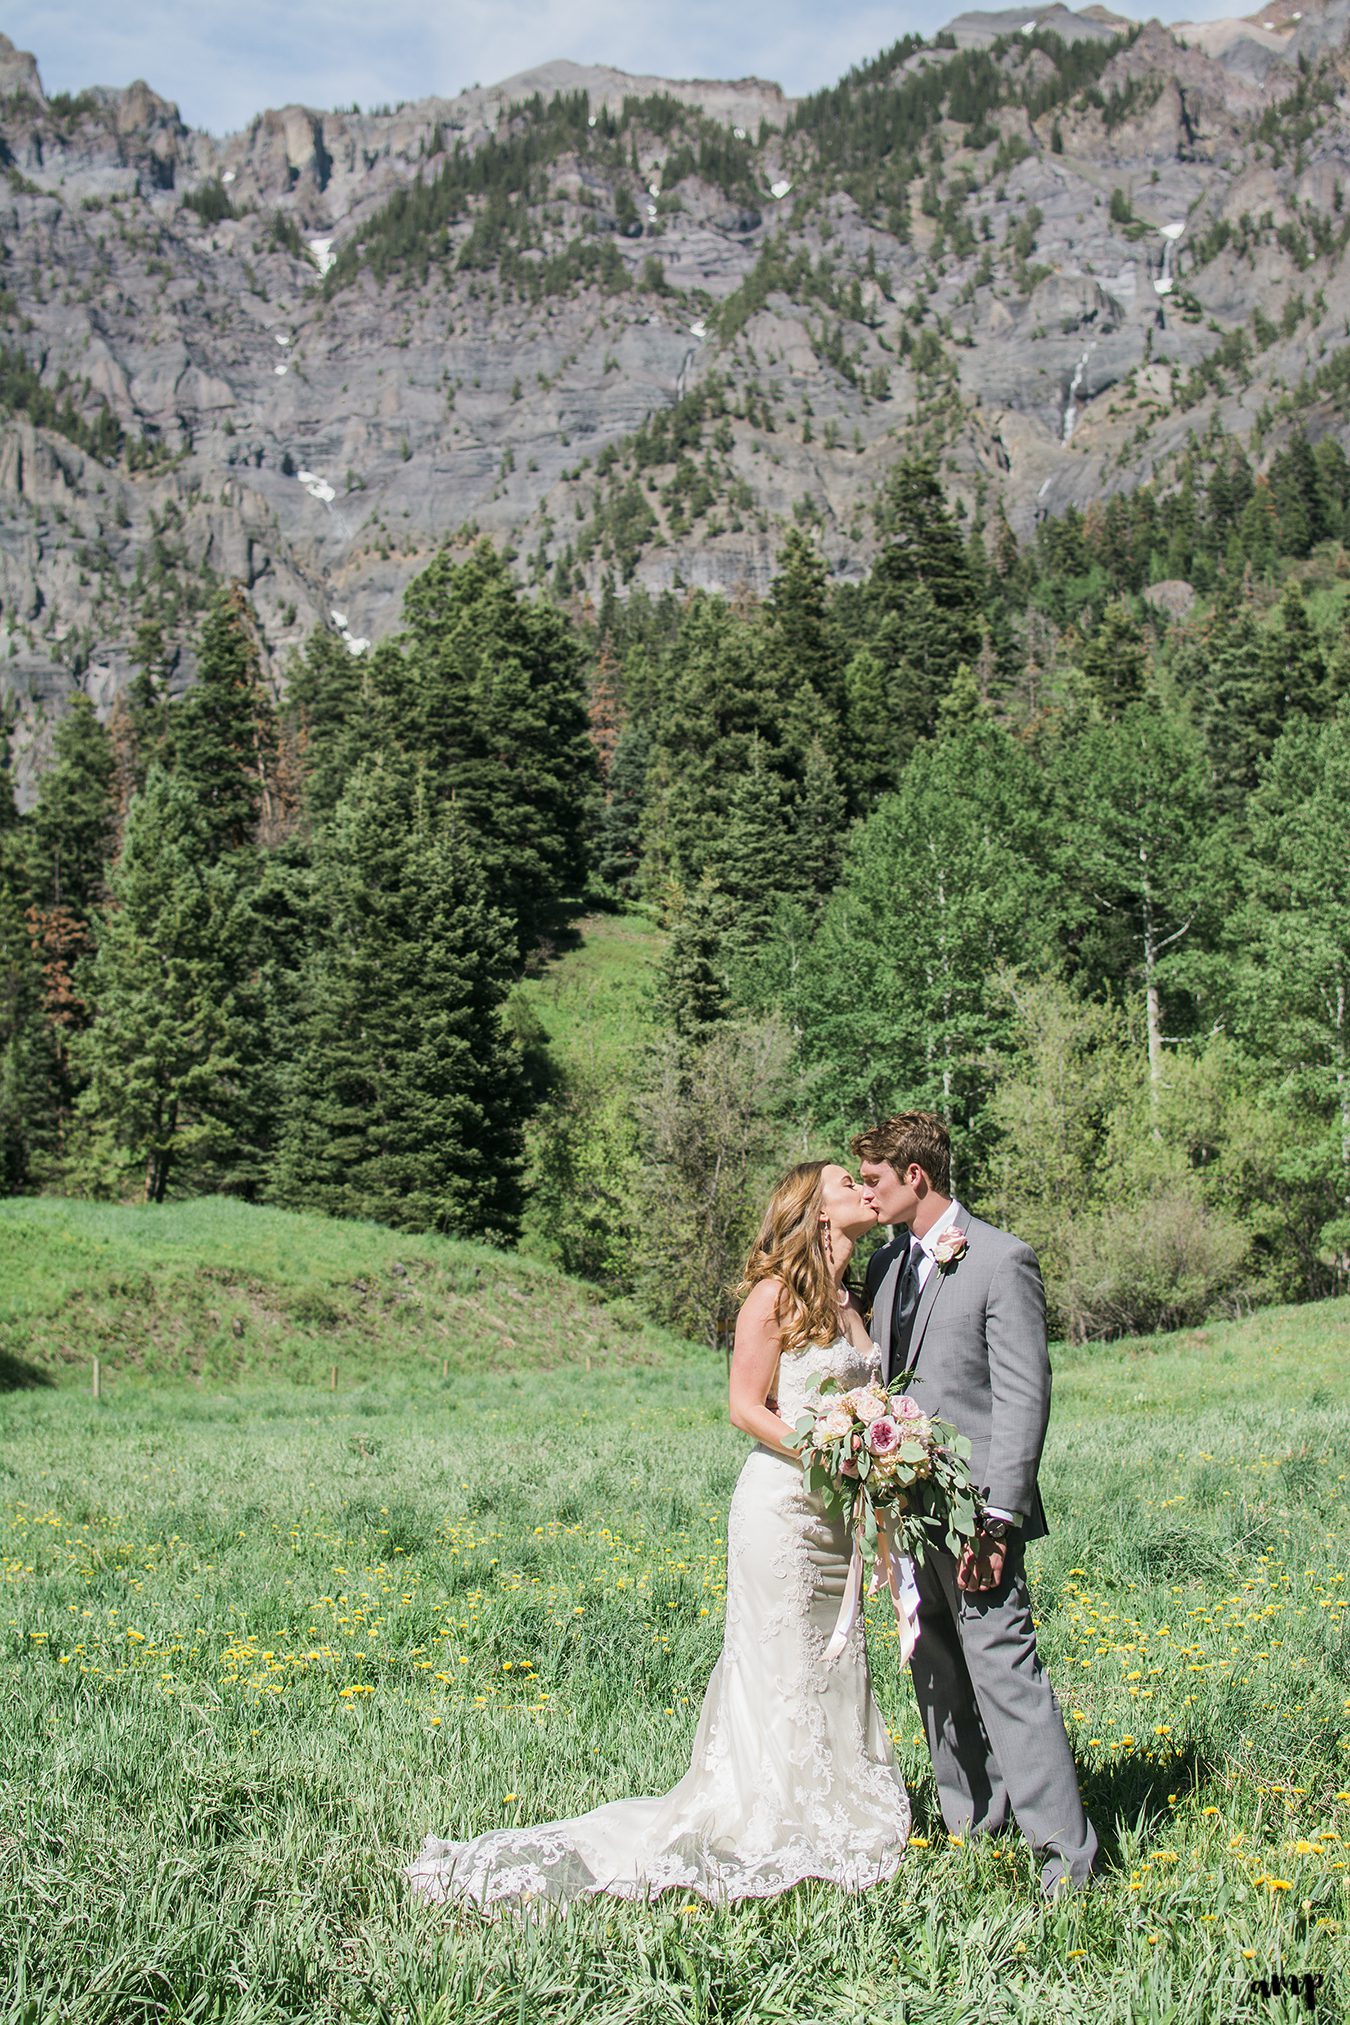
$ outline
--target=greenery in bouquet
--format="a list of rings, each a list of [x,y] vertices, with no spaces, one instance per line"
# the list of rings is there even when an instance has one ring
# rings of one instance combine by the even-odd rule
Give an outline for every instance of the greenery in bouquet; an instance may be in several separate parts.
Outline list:
[[[894,1550],[922,1561],[929,1543],[940,1540],[955,1555],[976,1538],[980,1503],[970,1472],[971,1442],[948,1423],[925,1414],[904,1390],[911,1374],[906,1372],[884,1386],[876,1381],[845,1391],[834,1378],[823,1381],[817,1393],[818,1405],[798,1418],[791,1444],[801,1452],[806,1489],[820,1493],[827,1510],[838,1513],[869,1555],[876,1548],[879,1525],[884,1527]]]

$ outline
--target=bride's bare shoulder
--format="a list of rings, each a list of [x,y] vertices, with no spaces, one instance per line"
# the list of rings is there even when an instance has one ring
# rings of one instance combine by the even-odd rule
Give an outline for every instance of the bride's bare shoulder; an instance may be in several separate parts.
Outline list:
[[[745,1296],[738,1314],[738,1330],[743,1326],[750,1329],[763,1329],[777,1324],[779,1303],[783,1288],[783,1281],[776,1276],[769,1276],[757,1282]]]

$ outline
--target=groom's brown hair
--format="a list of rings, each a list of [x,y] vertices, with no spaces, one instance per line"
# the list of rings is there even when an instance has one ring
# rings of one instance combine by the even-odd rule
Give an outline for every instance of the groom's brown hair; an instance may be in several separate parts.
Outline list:
[[[949,1130],[934,1113],[909,1112],[896,1115],[855,1136],[851,1142],[853,1152],[859,1159],[874,1163],[889,1162],[901,1175],[912,1163],[922,1168],[934,1190],[942,1196],[951,1193],[951,1144]]]

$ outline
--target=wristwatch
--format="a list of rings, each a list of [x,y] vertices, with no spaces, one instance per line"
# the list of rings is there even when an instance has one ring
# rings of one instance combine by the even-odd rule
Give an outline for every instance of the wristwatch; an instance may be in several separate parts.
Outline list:
[[[986,1516],[981,1519],[979,1529],[981,1540],[1000,1545],[1005,1544],[1011,1531],[1010,1521]]]

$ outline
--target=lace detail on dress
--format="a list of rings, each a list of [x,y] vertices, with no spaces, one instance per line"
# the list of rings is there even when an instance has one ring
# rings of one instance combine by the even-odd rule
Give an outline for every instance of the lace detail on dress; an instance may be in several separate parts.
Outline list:
[[[675,1887],[717,1901],[774,1895],[809,1877],[826,1878],[854,1891],[895,1874],[909,1831],[909,1804],[871,1688],[861,1619],[842,1657],[829,1667],[823,1658],[847,1576],[849,1546],[842,1529],[804,1489],[799,1465],[761,1447],[746,1458],[728,1517],[728,1577],[724,1646],[707,1688],[687,1775],[663,1797],[614,1801],[580,1817],[528,1829],[498,1829],[461,1844],[430,1838],[406,1875],[428,1899],[467,1901],[487,1912],[598,1893],[640,1899]],[[841,1336],[836,1343],[783,1353],[778,1378],[779,1413],[790,1426],[824,1378],[832,1375],[848,1387],[879,1374],[879,1360]]]
[[[797,1350],[785,1351],[780,1356],[777,1391],[780,1417],[791,1426],[809,1404],[813,1404],[823,1382],[833,1377],[846,1390],[881,1377],[880,1353],[874,1344],[861,1351],[847,1335],[841,1334],[834,1342],[825,1345],[811,1344]]]

